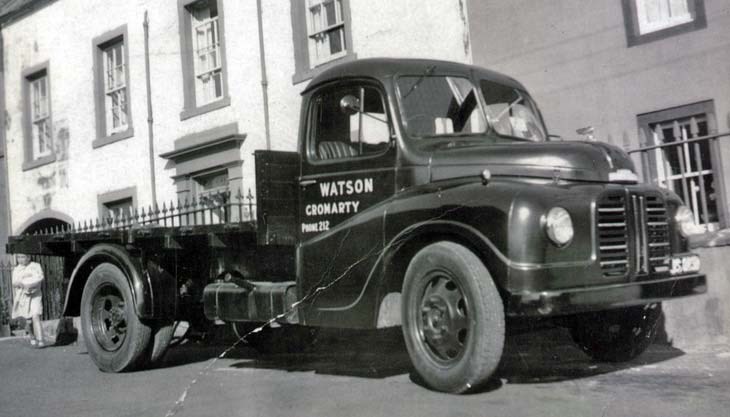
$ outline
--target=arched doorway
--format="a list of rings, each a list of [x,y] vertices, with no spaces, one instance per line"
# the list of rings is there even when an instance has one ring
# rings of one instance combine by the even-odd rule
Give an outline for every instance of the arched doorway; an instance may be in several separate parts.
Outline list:
[[[61,318],[66,291],[71,272],[65,266],[65,258],[60,256],[31,254],[32,260],[41,264],[44,272],[44,280],[42,285],[43,301],[43,320]],[[21,235],[29,235],[68,228],[73,224],[73,219],[63,213],[52,210],[45,210],[32,216],[18,228]]]

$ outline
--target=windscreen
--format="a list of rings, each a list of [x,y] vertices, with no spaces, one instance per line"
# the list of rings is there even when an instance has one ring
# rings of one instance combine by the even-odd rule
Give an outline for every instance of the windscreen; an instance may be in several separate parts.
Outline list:
[[[488,122],[497,134],[530,141],[541,142],[546,140],[547,136],[535,105],[531,99],[524,91],[487,80],[483,80],[480,82],[485,102]]]
[[[449,76],[424,76],[402,76],[397,79],[403,123],[410,137],[430,137],[481,134],[485,132],[486,125],[481,107],[477,98],[478,91],[468,78]]]

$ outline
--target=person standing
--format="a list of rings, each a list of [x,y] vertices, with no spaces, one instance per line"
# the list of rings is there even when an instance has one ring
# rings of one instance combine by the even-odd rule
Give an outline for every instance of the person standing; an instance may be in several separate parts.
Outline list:
[[[12,270],[12,284],[14,291],[14,300],[12,314],[12,318],[25,318],[26,333],[30,336],[30,345],[44,348],[45,344],[41,320],[42,310],[42,297],[41,284],[44,278],[43,271],[40,264],[31,261],[30,257],[25,254],[17,254],[18,265]]]

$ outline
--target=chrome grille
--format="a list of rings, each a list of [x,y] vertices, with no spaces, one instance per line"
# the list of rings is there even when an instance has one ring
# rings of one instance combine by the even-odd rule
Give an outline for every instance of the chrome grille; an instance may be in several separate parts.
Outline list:
[[[662,197],[658,195],[627,194],[622,192],[604,194],[598,201],[597,210],[597,229],[600,264],[604,277],[623,277],[631,271],[635,276],[666,270],[670,255],[669,230],[666,207]]]
[[[611,277],[624,276],[628,270],[628,230],[625,198],[623,194],[615,194],[613,195],[604,195],[598,204],[597,213],[598,240],[599,242],[599,258],[602,271],[604,276]]]
[[[671,252],[670,244],[669,227],[666,207],[663,200],[660,196],[651,196],[646,196],[646,206],[648,246],[648,251],[649,265],[652,271],[659,271],[668,269],[668,264]]]

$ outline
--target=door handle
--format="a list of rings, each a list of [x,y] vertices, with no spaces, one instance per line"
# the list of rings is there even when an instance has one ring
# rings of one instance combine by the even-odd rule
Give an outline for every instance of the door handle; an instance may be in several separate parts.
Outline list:
[[[318,181],[314,179],[307,179],[309,180],[304,180],[300,181],[300,185],[301,187],[305,187],[316,183]]]

